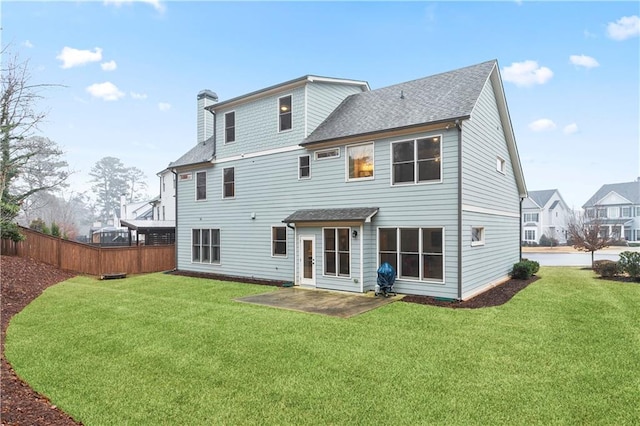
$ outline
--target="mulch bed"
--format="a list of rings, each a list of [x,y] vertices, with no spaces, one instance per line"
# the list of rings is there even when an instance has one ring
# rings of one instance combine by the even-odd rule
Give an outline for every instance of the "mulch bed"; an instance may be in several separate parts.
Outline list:
[[[54,267],[34,260],[10,256],[0,256],[1,284],[1,355],[1,376],[0,383],[2,391],[1,402],[0,424],[9,426],[28,425],[81,425],[56,407],[45,397],[37,393],[18,377],[4,357],[4,349],[5,335],[10,319],[50,286],[73,277],[73,274],[64,272]],[[520,291],[539,278],[535,276],[528,280],[510,280],[471,299],[464,301],[446,301],[424,296],[404,296],[403,302],[432,305],[450,308],[480,308],[504,304]],[[174,274],[221,279],[223,277],[207,274],[189,273],[177,271]],[[256,284],[277,285],[285,284],[273,281],[245,280]],[[618,281],[629,281],[626,277],[613,278]]]

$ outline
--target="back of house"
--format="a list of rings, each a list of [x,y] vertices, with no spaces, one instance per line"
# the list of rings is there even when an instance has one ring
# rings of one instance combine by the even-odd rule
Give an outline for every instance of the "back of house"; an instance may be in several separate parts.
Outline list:
[[[388,261],[397,271],[396,292],[462,300],[503,280],[519,257],[519,204],[526,191],[496,60],[372,91],[365,81],[313,76],[299,78],[221,102],[211,90],[198,94],[198,140],[196,145],[168,167],[177,174],[177,269],[235,277],[285,281],[308,287],[359,292],[374,290],[379,265]]]

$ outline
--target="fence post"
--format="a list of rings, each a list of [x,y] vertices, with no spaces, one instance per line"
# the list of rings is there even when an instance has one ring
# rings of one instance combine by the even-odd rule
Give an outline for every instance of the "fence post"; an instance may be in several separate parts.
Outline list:
[[[56,242],[57,252],[57,265],[58,269],[62,269],[62,255],[61,238],[59,235]]]

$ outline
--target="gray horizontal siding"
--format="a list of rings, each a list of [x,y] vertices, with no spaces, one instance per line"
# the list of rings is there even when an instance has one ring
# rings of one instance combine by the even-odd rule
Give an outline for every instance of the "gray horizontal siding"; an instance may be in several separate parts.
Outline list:
[[[306,136],[315,130],[344,99],[350,95],[362,92],[362,88],[359,86],[330,83],[312,83],[307,85],[307,103],[308,107],[307,114],[307,131]]]

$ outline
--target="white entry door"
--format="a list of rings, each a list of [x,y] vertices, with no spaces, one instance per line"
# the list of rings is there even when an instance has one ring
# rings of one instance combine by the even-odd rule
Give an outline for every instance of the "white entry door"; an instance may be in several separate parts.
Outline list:
[[[316,286],[315,277],[315,236],[311,235],[312,236],[300,236],[300,285]]]

